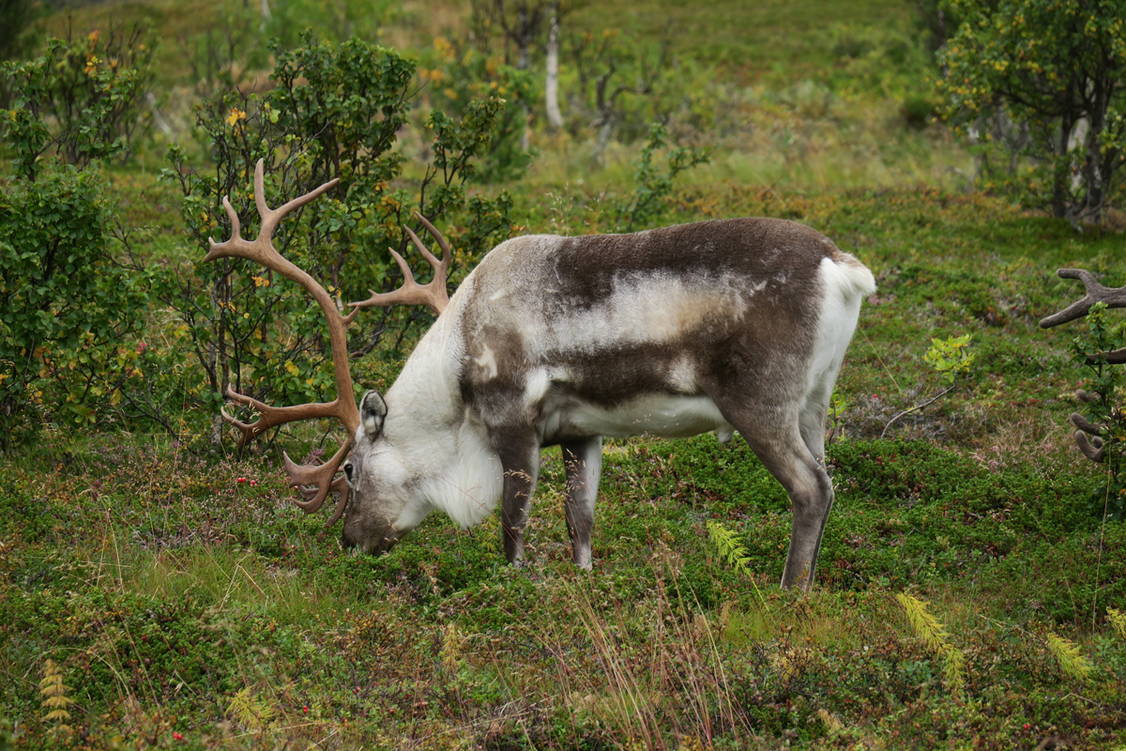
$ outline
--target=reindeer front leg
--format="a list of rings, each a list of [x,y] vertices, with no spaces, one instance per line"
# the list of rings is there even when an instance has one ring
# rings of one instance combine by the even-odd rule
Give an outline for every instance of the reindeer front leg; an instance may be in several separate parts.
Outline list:
[[[602,455],[602,437],[595,437],[586,440],[565,442],[561,444],[566,480],[566,498],[565,507],[567,526],[572,542],[573,562],[581,568],[592,569],[591,534],[594,521],[594,509],[600,478]]]
[[[523,532],[526,524],[528,506],[535,489],[539,468],[539,444],[534,433],[510,432],[501,436],[497,442],[497,449],[503,470],[503,496],[501,514],[503,543],[506,557],[509,563],[521,565],[524,559],[524,541]]]

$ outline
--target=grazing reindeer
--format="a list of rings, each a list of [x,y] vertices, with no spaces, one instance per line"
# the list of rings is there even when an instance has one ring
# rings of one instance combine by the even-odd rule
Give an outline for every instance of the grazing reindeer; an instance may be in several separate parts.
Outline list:
[[[819,233],[793,222],[771,219],[735,219],[681,225],[631,234],[570,237],[543,235],[511,238],[489,252],[449,299],[444,288],[451,257],[449,244],[427,220],[418,218],[444,251],[440,262],[409,228],[406,233],[434,269],[433,281],[419,286],[401,255],[392,252],[406,280],[402,289],[354,303],[344,316],[322,286],[275,251],[270,239],[281,217],[332,187],[334,180],[273,210],[264,201],[262,162],[257,163],[254,192],[262,226],[256,241],[241,239],[238,218],[228,200],[222,201],[232,225],[232,239],[212,244],[205,260],[229,255],[252,259],[302,284],[319,303],[329,324],[338,395],[330,402],[277,408],[229,390],[227,397],[260,413],[252,425],[227,417],[249,440],[271,426],[306,417],[338,417],[350,436],[330,460],[317,466],[298,466],[285,456],[287,474],[307,499],[298,504],[311,513],[334,491],[339,497],[329,524],[344,516],[343,545],[368,553],[384,552],[437,508],[464,527],[477,523],[501,501],[504,552],[511,563],[522,561],[527,508],[536,483],[541,446],[559,444],[565,461],[567,522],[576,565],[590,569],[594,504],[600,477],[602,436],[686,436],[713,430],[726,439],[737,429],[790,495],[795,520],[782,585],[810,587],[822,533],[835,494],[823,463],[823,429],[830,394],[857,321],[861,299],[876,289],[870,270]],[[423,302],[440,313],[385,396],[369,390],[356,406],[349,368],[345,329],[362,307]]]

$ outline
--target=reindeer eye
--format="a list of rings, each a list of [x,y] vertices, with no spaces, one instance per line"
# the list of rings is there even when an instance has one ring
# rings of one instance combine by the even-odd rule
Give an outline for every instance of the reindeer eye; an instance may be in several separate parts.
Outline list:
[[[343,470],[345,474],[346,480],[350,486],[353,479],[353,466],[350,461],[343,464]]]

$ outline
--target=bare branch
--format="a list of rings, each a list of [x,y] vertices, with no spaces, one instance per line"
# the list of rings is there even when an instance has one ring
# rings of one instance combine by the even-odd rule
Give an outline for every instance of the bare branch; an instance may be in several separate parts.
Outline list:
[[[1079,279],[1083,284],[1086,292],[1085,296],[1073,303],[1063,310],[1042,319],[1039,324],[1043,328],[1049,328],[1085,316],[1093,304],[1104,301],[1110,308],[1126,307],[1126,286],[1117,288],[1108,288],[1098,282],[1094,274],[1084,269],[1064,268],[1057,271],[1059,278]],[[1121,350],[1112,354],[1120,354]]]
[[[1080,430],[1075,432],[1074,437],[1078,447],[1085,456],[1092,461],[1102,463],[1105,458],[1105,447],[1102,439],[1096,436],[1092,436]]]

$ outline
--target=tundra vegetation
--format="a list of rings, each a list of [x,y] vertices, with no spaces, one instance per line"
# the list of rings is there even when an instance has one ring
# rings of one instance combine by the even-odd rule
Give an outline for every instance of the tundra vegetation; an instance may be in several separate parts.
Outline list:
[[[0,0],[0,640],[0,748],[979,749],[1126,749],[1126,481],[1123,477],[1123,367],[1088,355],[1123,348],[1125,312],[1109,307],[1057,329],[1037,324],[1083,294],[1057,267],[1089,269],[1111,288],[1126,284],[1121,87],[1126,9],[1121,2],[770,2],[639,0],[630,3],[301,0],[55,3]],[[272,206],[336,176],[341,185],[281,226],[275,242],[346,301],[399,284],[387,247],[411,249],[400,227],[420,207],[454,243],[452,287],[496,241],[523,232],[581,234],[732,216],[782,216],[809,224],[864,261],[877,276],[832,402],[828,456],[837,494],[810,594],[777,589],[792,517],[783,490],[739,440],[720,446],[713,437],[608,443],[590,573],[572,566],[562,503],[564,466],[546,452],[523,569],[504,564],[497,517],[465,532],[436,515],[385,557],[352,557],[291,503],[278,457],[317,455],[334,446],[328,424],[292,425],[242,450],[218,418],[225,385],[279,403],[321,398],[333,379],[319,322],[292,284],[241,261],[201,264],[208,235],[227,236],[220,195],[249,217],[252,164],[265,158]],[[357,383],[385,390],[431,317],[423,311],[386,310],[350,331]],[[1089,461],[1076,447],[1069,414],[1087,437]]]

